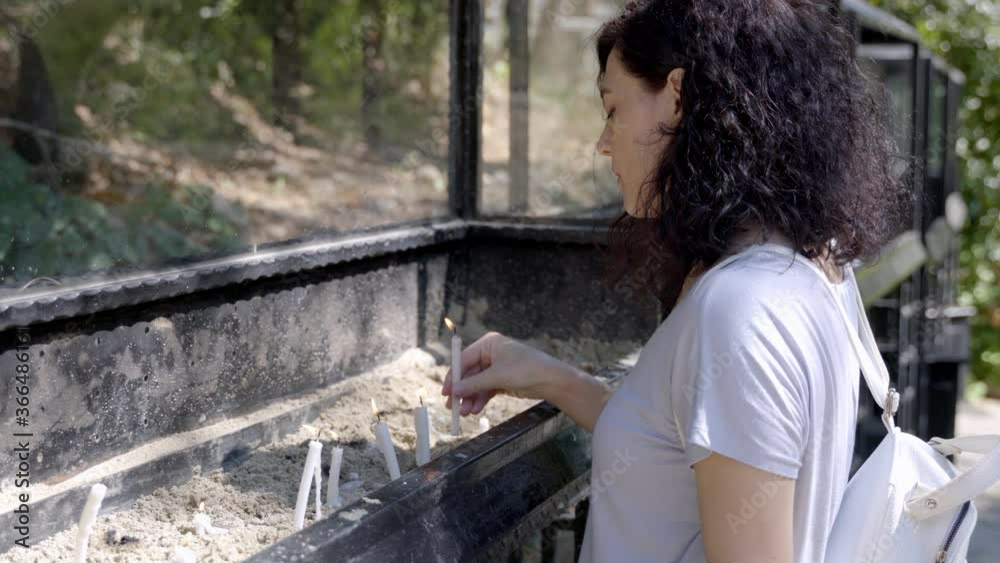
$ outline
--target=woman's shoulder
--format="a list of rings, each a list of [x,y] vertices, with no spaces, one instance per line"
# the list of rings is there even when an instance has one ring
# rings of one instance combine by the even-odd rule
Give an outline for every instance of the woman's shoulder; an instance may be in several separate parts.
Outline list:
[[[821,276],[825,275],[819,266],[812,267],[804,256],[794,257],[792,249],[771,245],[764,245],[745,250],[718,268],[710,268],[699,277],[692,286],[688,298],[697,309],[710,316],[725,316],[758,309],[762,306],[773,308],[778,306],[780,310],[792,310],[792,305],[803,301],[810,302],[823,298],[823,294],[828,291]]]

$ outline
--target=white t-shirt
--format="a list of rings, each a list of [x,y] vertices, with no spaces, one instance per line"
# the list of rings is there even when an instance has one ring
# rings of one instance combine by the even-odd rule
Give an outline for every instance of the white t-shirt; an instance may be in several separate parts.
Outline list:
[[[705,562],[693,465],[713,451],[769,472],[796,479],[793,520],[794,552],[796,563],[821,563],[829,535],[849,477],[854,442],[860,372],[841,317],[824,284],[832,284],[856,331],[858,323],[854,275],[846,271],[843,282],[833,285],[808,258],[772,241],[747,247],[728,263],[720,263],[700,276],[644,346],[637,361],[604,409],[594,429],[590,508],[581,558],[581,563]],[[749,499],[739,517],[749,519],[766,498],[764,492]]]

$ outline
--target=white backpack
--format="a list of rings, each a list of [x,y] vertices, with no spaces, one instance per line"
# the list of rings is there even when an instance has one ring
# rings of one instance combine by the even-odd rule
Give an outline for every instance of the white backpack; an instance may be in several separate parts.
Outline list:
[[[856,296],[858,302],[861,339],[852,327],[843,305],[827,281],[826,285],[844,320],[868,387],[883,412],[882,419],[889,433],[849,481],[830,536],[825,559],[826,563],[965,563],[971,535],[977,520],[977,512],[972,499],[1000,480],[1000,435],[977,435],[946,439],[932,438],[928,443],[895,427],[893,416],[899,404],[899,394],[891,388],[887,369],[878,351],[860,296]],[[962,452],[984,454],[975,466],[962,474],[945,456]],[[853,269],[846,267],[855,284]]]

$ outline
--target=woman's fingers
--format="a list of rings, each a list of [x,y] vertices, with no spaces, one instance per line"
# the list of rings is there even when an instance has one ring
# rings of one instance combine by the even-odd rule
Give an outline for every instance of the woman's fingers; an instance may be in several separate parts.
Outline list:
[[[506,378],[502,369],[497,367],[485,369],[468,377],[463,376],[461,380],[452,385],[452,396],[465,397],[473,396],[479,393],[495,391],[501,389],[505,389],[507,384]]]
[[[491,332],[480,338],[463,350],[461,354],[462,376],[457,388],[464,391],[464,394],[456,396],[452,369],[447,371],[441,392],[443,396],[447,396],[446,408],[451,409],[453,400],[461,400],[460,415],[465,416],[472,412],[479,412],[495,394],[491,386],[497,378],[494,374],[486,379],[480,380],[491,366],[492,348],[496,338],[500,336],[499,333]],[[466,390],[467,381],[475,381],[473,388]]]
[[[478,373],[482,370],[491,366],[491,356],[490,352],[492,345],[492,341],[499,333],[492,332],[483,336],[467,347],[462,351],[461,356],[462,374],[464,378]],[[443,395],[450,395],[452,382],[452,370],[450,367],[446,374],[441,393]]]
[[[452,378],[452,373],[450,368],[446,375],[444,383],[441,391],[442,395],[451,396]],[[464,379],[480,373],[480,366],[476,365],[464,372],[462,378]]]
[[[460,416],[467,416],[472,411],[473,405],[477,397],[475,396],[470,396],[462,398],[462,403],[460,411]]]
[[[496,394],[495,390],[494,392],[484,393],[479,394],[474,404],[471,412],[476,415],[480,414],[485,406]]]
[[[446,401],[445,406],[446,409],[451,409],[452,400],[457,400],[462,401],[460,409],[460,413],[463,417],[468,414],[474,414],[482,410],[485,405],[497,393],[493,392],[487,393],[478,393],[474,395],[465,397],[455,397],[449,396]]]

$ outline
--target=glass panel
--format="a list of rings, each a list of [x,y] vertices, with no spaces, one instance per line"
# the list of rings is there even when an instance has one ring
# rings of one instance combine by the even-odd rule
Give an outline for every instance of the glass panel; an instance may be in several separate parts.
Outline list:
[[[103,268],[117,273],[129,267],[154,267],[176,259],[194,260],[255,245],[447,214],[447,159],[449,56],[448,0],[328,0],[278,0],[271,2],[188,0],[81,0],[73,2],[3,1],[0,14],[0,116],[5,117],[0,134],[0,286],[22,285],[33,278],[76,275]]]
[[[947,149],[947,133],[945,127],[947,77],[935,69],[931,74],[931,82],[929,99],[928,148],[927,160],[928,174],[935,177],[942,177],[944,170],[944,154]]]
[[[877,81],[888,89],[890,97],[893,128],[900,153],[908,155],[912,154],[911,136],[912,132],[913,96],[913,85],[914,77],[912,69],[912,61],[908,59],[895,60],[877,59],[859,56],[858,60],[859,66]],[[905,164],[900,161],[899,172],[905,171]]]
[[[537,1],[484,0],[483,169],[480,210],[485,215],[570,216],[592,215],[593,210],[604,208],[611,214],[621,209],[621,197],[607,159],[596,152],[596,144],[603,127],[601,102],[595,81],[598,71],[593,35],[602,23],[618,13],[624,0]],[[527,15],[508,14],[509,7],[516,9],[524,5]]]

